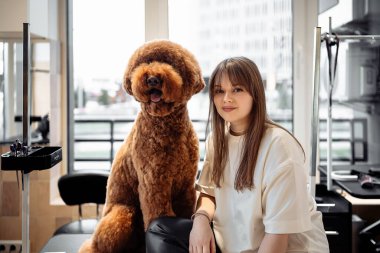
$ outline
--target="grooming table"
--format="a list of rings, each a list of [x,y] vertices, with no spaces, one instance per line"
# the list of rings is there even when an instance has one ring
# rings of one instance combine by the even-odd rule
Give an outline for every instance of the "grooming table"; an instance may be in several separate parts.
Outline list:
[[[44,246],[40,252],[41,253],[47,253],[51,252],[60,253],[66,252],[64,253],[77,253],[80,247],[85,240],[90,238],[93,234],[58,234],[58,235],[51,237],[47,243]]]

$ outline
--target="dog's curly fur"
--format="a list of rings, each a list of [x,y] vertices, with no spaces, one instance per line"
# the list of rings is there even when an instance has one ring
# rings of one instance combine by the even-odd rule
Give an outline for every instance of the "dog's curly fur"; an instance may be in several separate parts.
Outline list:
[[[194,211],[196,194],[194,188],[194,184],[199,156],[198,147],[198,139],[189,118],[186,105],[191,96],[204,88],[204,83],[199,65],[192,54],[178,44],[165,40],[157,40],[146,43],[135,51],[129,61],[124,77],[124,89],[141,103],[141,110],[129,135],[116,155],[108,182],[106,202],[103,212],[103,216],[92,238],[81,247],[80,252],[114,253],[119,252],[145,252],[144,232],[152,220],[160,216],[175,216],[189,218]]]

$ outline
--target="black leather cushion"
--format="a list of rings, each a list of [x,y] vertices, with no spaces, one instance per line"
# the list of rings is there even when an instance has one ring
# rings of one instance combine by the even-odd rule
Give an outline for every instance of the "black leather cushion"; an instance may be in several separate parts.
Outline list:
[[[61,177],[58,181],[58,186],[60,194],[62,198],[66,205],[78,205],[88,203],[104,204],[105,202],[107,180],[109,175],[109,171],[95,170],[85,170],[74,173],[65,175]]]
[[[176,217],[159,217],[151,222],[147,230],[145,235],[146,241],[146,253],[159,253],[163,252],[168,253],[189,253],[189,236],[192,228],[193,220]],[[216,247],[216,253],[220,253],[221,252],[217,244]]]

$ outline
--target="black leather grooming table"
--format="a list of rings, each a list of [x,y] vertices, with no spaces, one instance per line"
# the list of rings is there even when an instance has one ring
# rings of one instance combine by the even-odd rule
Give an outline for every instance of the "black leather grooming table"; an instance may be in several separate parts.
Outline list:
[[[376,199],[380,198],[380,185],[376,185],[372,188],[362,188],[359,182],[357,181],[343,181],[333,180],[333,182],[351,195],[358,198],[367,199]],[[336,165],[334,166],[333,167],[333,171],[342,170],[347,170],[349,171],[354,170],[359,171],[364,173],[368,173],[369,171],[370,166],[366,165]],[[326,167],[320,165],[319,169],[323,175],[324,177],[327,173],[326,172]],[[379,177],[375,179],[380,180]],[[378,166],[380,165],[375,165]]]
[[[44,246],[40,252],[41,253],[55,252],[64,253],[77,253],[80,247],[85,240],[90,238],[93,234],[59,234],[55,236],[49,239],[49,240]]]

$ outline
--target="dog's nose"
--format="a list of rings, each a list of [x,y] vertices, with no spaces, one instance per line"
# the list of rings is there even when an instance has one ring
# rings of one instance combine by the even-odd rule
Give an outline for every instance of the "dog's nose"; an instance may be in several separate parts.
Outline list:
[[[161,80],[158,77],[154,76],[150,76],[147,80],[147,82],[148,86],[155,87],[161,84]]]

